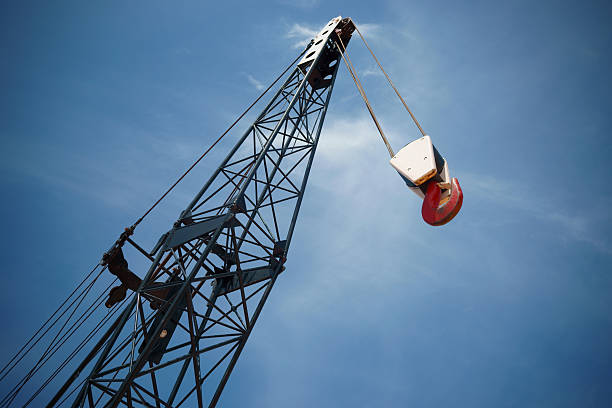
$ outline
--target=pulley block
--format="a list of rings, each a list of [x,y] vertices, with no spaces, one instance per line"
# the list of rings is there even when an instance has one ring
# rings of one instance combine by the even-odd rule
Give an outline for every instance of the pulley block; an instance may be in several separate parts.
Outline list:
[[[457,178],[451,179],[447,161],[442,157],[433,144],[429,136],[425,135],[405,146],[391,158],[390,163],[400,175],[408,187],[423,200],[422,211],[422,216],[425,222],[434,226],[444,225],[454,218],[460,210],[463,202],[463,194]]]

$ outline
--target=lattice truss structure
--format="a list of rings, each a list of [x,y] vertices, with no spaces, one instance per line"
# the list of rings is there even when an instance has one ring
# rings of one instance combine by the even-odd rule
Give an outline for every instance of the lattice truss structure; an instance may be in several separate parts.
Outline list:
[[[210,407],[215,406],[277,278],[285,269],[284,264],[341,58],[336,41],[339,35],[347,44],[354,29],[351,20],[338,17],[330,22],[309,45],[303,58],[288,76],[283,84],[179,218],[170,231],[163,235],[153,250],[147,254],[151,266],[98,356],[94,367],[74,401],[73,406]]]

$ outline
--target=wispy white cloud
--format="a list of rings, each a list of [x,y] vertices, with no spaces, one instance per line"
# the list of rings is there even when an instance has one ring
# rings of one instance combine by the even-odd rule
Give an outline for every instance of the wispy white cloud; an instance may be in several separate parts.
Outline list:
[[[366,23],[357,22],[357,26],[364,36],[398,89],[412,107],[411,101],[418,101],[418,112],[426,113],[430,109],[438,109],[450,101],[452,97],[444,82],[440,82],[437,74],[438,66],[438,57],[434,49],[426,42],[428,41],[406,27],[396,27],[372,22]],[[358,34],[354,33],[349,49],[352,61],[361,77],[370,77],[384,80],[384,76],[373,62],[369,52],[365,51]],[[293,48],[304,48],[323,26],[323,24],[301,23],[296,22],[287,25],[285,37]],[[387,83],[381,82],[378,86],[387,87]]]
[[[58,190],[76,194],[101,203],[110,208],[118,209],[127,213],[138,213],[145,210],[148,205],[152,204],[195,158],[202,149],[196,142],[181,138],[147,134],[147,146],[127,144],[111,149],[114,158],[108,160],[108,151],[97,155],[85,155],[79,151],[70,151],[42,143],[29,146],[26,154],[14,154],[15,159],[2,161],[3,171],[31,177]],[[183,203],[188,202],[192,193],[178,188],[173,192],[171,200],[166,200],[167,206],[162,205],[159,209],[166,217],[175,217]],[[119,134],[124,133],[140,140],[140,132],[133,128],[123,128],[118,125],[115,131]],[[49,157],[47,161],[40,161],[38,157]],[[189,184],[194,180],[184,180]]]
[[[292,40],[292,48],[302,48],[306,46],[316,35],[319,31],[321,27],[317,28],[311,25],[302,24],[298,23],[293,23],[289,28],[286,34],[285,33],[285,38]]]
[[[264,89],[265,89],[265,87],[260,81],[255,78],[250,74],[247,74],[247,79],[251,85],[253,85],[256,90],[260,91]]]
[[[551,198],[507,180],[481,175],[468,174],[462,174],[462,178],[478,197],[479,200],[487,201],[501,208],[509,209],[514,212],[519,211],[533,218],[556,227],[565,233],[559,237],[563,239],[569,239],[576,242],[584,242],[605,253],[612,253],[612,242],[604,239],[596,233],[594,227],[598,221],[586,214],[577,214],[557,203],[553,204]]]
[[[371,76],[384,76],[384,75],[380,69],[379,70],[377,66],[376,68],[368,68],[361,72],[360,73],[358,72],[359,75],[364,77]]]
[[[191,49],[187,47],[180,47],[176,49],[175,52],[178,55],[192,55],[193,53],[192,49]]]
[[[320,4],[320,0],[276,0],[277,3],[284,5],[302,9],[311,9],[319,5]]]
[[[302,48],[306,46],[310,40],[314,38],[317,34],[324,26],[324,24],[315,24],[293,23],[288,28],[284,37],[292,41],[292,48]],[[370,23],[360,24],[359,29],[367,39],[372,39],[376,40],[381,38],[381,25]]]
[[[461,393],[463,405],[470,405],[463,379],[494,388],[524,374],[564,381],[553,371],[538,372],[537,367],[561,360],[572,350],[595,349],[588,357],[597,356],[609,333],[598,329],[609,320],[605,270],[611,258],[590,265],[602,268],[605,279],[590,273],[584,279],[570,266],[557,275],[558,264],[548,263],[554,277],[544,267],[517,270],[518,250],[537,256],[544,246],[524,241],[524,230],[505,233],[505,228],[481,228],[486,221],[473,212],[474,207],[502,207],[508,222],[545,229],[554,245],[561,237],[609,250],[603,230],[611,224],[605,218],[599,235],[594,227],[599,220],[571,206],[551,205],[549,193],[529,191],[537,187],[477,174],[500,169],[479,169],[481,155],[496,154],[495,145],[503,136],[492,131],[483,145],[458,130],[453,138],[464,146],[464,162],[471,161],[472,176],[459,170],[457,157],[440,142],[466,191],[465,207],[455,223],[438,229],[422,225],[418,202],[387,163],[388,156],[365,110],[345,67],[341,68],[294,237],[287,270],[279,279],[238,365],[243,369],[231,379],[246,386],[226,390],[225,398],[258,388],[258,397],[248,402],[254,406],[278,406],[292,400],[298,406],[316,405],[315,398],[325,406],[357,406],[442,405]],[[211,132],[203,132],[202,142],[193,146],[176,131],[153,142],[150,137],[131,137],[132,128],[119,134],[112,129],[99,145],[122,144],[116,147],[75,151],[75,146],[64,146],[70,152],[35,150],[41,138],[30,146],[20,143],[20,150],[32,149],[27,158],[32,172],[62,192],[78,191],[129,208],[145,209],[182,170],[211,138]],[[427,128],[430,123],[456,121],[442,98],[462,96],[445,85],[462,77],[442,75],[435,47],[428,46],[428,40],[443,44],[454,30],[473,36],[483,30],[477,20],[445,30],[442,37],[433,38],[418,31],[402,33],[410,19],[396,17],[382,25],[358,25],[416,114]],[[368,71],[373,62],[356,35],[349,50],[375,101],[386,80]],[[269,37],[285,43],[282,48],[303,47],[326,21],[311,25],[297,24],[285,26],[286,38]],[[388,88],[374,107],[391,139],[401,120],[389,114],[393,93]],[[210,101],[198,103],[198,108],[223,104],[218,101],[241,100],[228,89],[219,94],[186,81],[183,88],[205,94]],[[233,119],[215,109],[199,109],[195,121],[210,122],[230,124]],[[520,282],[526,288],[513,303],[500,303],[498,297],[508,292],[508,282]],[[211,172],[202,170],[200,179],[182,190],[188,195],[174,200],[181,208]],[[278,1],[293,7],[313,7],[319,0]],[[509,105],[482,91],[477,96],[504,109]],[[541,351],[561,334],[569,334],[548,354]],[[444,292],[439,290],[460,281],[470,289]],[[502,115],[487,118],[493,131],[502,127]],[[190,109],[187,96],[174,103],[183,112]],[[98,229],[101,219],[93,217],[83,231]],[[398,132],[396,148],[411,138]],[[155,231],[154,240],[172,224],[168,222]],[[8,253],[26,257],[13,246],[6,246]],[[518,344],[518,354],[499,338]],[[185,122],[192,112],[172,119],[177,123]],[[538,387],[519,390],[531,398]],[[340,104],[348,93],[357,98],[350,103]],[[483,354],[483,341],[497,348]],[[271,19],[254,16],[253,20],[267,25]],[[589,252],[577,250],[573,256],[588,258]],[[595,327],[598,341],[587,344]],[[79,112],[64,111],[67,118],[73,119]],[[474,307],[475,312],[459,313],[466,306]],[[493,398],[476,395],[485,405]],[[16,168],[25,171],[24,164],[14,160]],[[71,240],[79,235],[65,234],[67,245]],[[552,154],[539,164],[551,163]],[[457,103],[456,114],[466,104]],[[531,165],[523,156],[521,166]],[[230,147],[218,146],[220,154]],[[51,226],[37,225],[41,232]],[[519,50],[526,39],[519,37]],[[159,114],[168,114],[165,104]],[[527,141],[517,137],[517,146]],[[477,123],[468,129],[478,132]],[[217,166],[220,159],[207,161]],[[452,58],[441,62],[462,62]],[[71,98],[63,97],[59,107]],[[2,135],[6,139],[24,136]],[[65,169],[53,168],[59,162]],[[104,110],[105,105],[91,107]],[[435,399],[442,394],[450,398]]]
[[[314,318],[335,319],[327,313],[335,300],[347,293],[352,293],[356,299],[365,299],[370,291],[380,289],[383,285],[396,284],[406,280],[407,276],[392,268],[385,268],[383,280],[372,280],[370,267],[379,262],[360,250],[366,240],[370,252],[384,252],[385,242],[401,234],[412,225],[401,225],[393,220],[406,203],[391,200],[399,188],[404,189],[403,184],[388,164],[388,156],[370,119],[364,113],[352,118],[332,117],[326,120],[309,182],[304,211],[297,229],[295,247],[298,252],[302,246],[317,250],[309,256],[308,281],[299,286],[298,293],[287,292],[281,296],[280,318],[295,332],[303,332],[305,328],[296,325],[292,318],[297,310],[309,310]],[[330,239],[324,239],[322,245],[302,242],[320,233],[315,229],[324,224],[328,230]],[[359,266],[346,271],[346,257]],[[373,242],[367,237],[385,236],[385,241]],[[381,311],[374,308],[366,318],[372,318]],[[403,242],[411,242],[416,237],[403,237]],[[416,211],[418,200],[412,200]],[[346,300],[347,307],[354,303],[350,300]],[[342,270],[347,273],[331,273]],[[421,221],[414,217],[415,224]],[[406,190],[406,197],[412,198]]]
[[[381,36],[382,26],[378,24],[372,23],[363,23],[356,26],[366,39],[366,41],[370,39],[379,39]]]

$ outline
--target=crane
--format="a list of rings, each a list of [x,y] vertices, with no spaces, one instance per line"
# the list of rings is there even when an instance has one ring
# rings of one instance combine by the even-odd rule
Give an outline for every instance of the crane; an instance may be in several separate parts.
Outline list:
[[[160,200],[134,224],[126,229],[103,256],[96,270],[114,275],[118,284],[109,290],[102,301],[117,318],[106,320],[107,328],[73,372],[58,389],[47,406],[98,407],[136,406],[157,407],[215,407],[278,278],[283,274],[305,190],[341,60],[346,64],[389,151],[390,163],[410,189],[423,199],[422,215],[430,225],[441,225],[451,220],[460,209],[463,196],[457,180],[450,177],[447,163],[418,124],[423,135],[394,154],[374,113],[345,49],[357,27],[351,19],[338,16],[327,23],[302,52],[264,93],[280,80],[284,79],[272,97],[172,225],[149,251],[132,239],[135,228]],[[142,279],[129,268],[131,262],[124,252],[128,247],[149,265]],[[0,401],[0,406],[9,406],[18,391]],[[180,181],[181,177],[162,198]]]

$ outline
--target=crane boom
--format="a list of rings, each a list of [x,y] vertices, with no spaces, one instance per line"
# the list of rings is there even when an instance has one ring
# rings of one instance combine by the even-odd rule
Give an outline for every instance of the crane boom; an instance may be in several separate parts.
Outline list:
[[[346,45],[354,29],[351,19],[338,17],[331,20],[308,45],[302,58],[263,110],[238,141],[167,233],[163,234],[152,251],[143,251],[151,263],[146,276],[140,281],[131,278],[129,288],[136,291],[96,354],[96,361],[73,402],[72,407],[150,406],[154,407],[199,406],[215,407],[280,272],[284,271],[289,248],[337,73],[341,54],[335,42],[339,36]],[[108,253],[107,261],[119,275],[130,272],[120,246],[131,239],[127,237]]]

